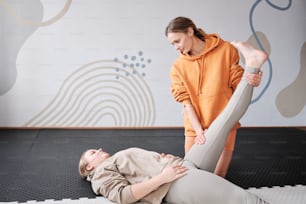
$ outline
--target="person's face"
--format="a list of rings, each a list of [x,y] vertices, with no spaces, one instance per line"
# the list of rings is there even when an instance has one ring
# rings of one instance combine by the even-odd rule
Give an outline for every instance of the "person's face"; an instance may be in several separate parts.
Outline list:
[[[100,148],[101,149],[90,149],[85,152],[84,159],[88,162],[87,169],[87,170],[91,170],[98,166],[100,164],[105,160],[111,156],[109,154],[105,152]]]
[[[176,50],[183,54],[187,54],[192,48],[192,34],[189,30],[187,33],[179,32],[168,33],[167,36],[168,41],[174,46]]]

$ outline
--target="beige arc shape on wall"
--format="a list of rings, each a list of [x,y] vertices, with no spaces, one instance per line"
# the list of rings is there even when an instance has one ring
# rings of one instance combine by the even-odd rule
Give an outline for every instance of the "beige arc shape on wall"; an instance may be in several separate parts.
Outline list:
[[[150,89],[143,77],[134,68],[127,66],[123,66],[123,62],[111,60],[102,60],[87,64],[78,69],[65,80],[57,94],[43,110],[27,122],[24,126],[29,127],[97,127],[105,126],[118,127],[137,127],[150,126],[154,125],[155,119],[155,106],[153,97]]]
[[[11,16],[15,18],[17,22],[24,25],[37,27],[46,26],[47,26],[55,22],[61,18],[66,14],[69,9],[72,2],[72,0],[66,0],[66,2],[64,6],[58,13],[58,14],[51,18],[46,21],[40,22],[33,21],[28,19],[26,19],[18,15],[14,9],[5,1],[7,0],[0,0],[0,4]]]

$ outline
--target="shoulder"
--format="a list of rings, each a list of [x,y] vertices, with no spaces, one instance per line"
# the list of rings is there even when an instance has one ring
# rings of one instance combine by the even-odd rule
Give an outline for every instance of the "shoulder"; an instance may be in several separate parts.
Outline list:
[[[222,43],[221,41],[218,47],[218,51],[224,53],[225,55],[232,56],[238,56],[238,50],[228,41],[222,40]]]

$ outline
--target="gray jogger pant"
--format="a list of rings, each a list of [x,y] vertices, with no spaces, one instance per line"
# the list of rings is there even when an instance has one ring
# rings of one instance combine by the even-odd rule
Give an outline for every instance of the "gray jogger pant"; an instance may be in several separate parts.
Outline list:
[[[247,110],[251,100],[254,87],[250,86],[244,76],[249,72],[254,73],[258,73],[259,69],[246,68],[243,76],[230,100],[224,109],[220,114],[213,122],[205,134],[206,140],[205,144],[201,145],[194,145],[185,156],[183,165],[188,167],[187,175],[173,182],[169,191],[165,199],[166,203],[187,204],[262,204],[266,202],[236,185],[214,174],[213,172],[223,150],[227,136],[232,127],[237,123]]]

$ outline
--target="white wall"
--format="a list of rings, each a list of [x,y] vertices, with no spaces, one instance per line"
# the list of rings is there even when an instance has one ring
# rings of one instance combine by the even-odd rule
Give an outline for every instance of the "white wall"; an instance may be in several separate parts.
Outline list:
[[[262,85],[255,90],[254,101],[241,121],[244,126],[306,126],[306,112],[305,108],[306,98],[306,0],[283,0],[273,1],[274,5],[268,5],[268,1],[222,0],[206,1],[194,0],[186,1],[180,0],[156,1],[130,0],[65,0],[29,0],[25,1],[7,0],[0,3],[0,81],[0,127],[7,127],[57,127],[154,126],[182,126],[182,107],[172,99],[169,90],[169,71],[173,60],[177,57],[177,53],[164,36],[165,25],[173,18],[179,16],[187,16],[208,33],[219,33],[225,40],[249,40],[254,46],[258,46],[254,37],[255,31],[259,41],[263,47],[271,56],[263,68],[264,75]]]

